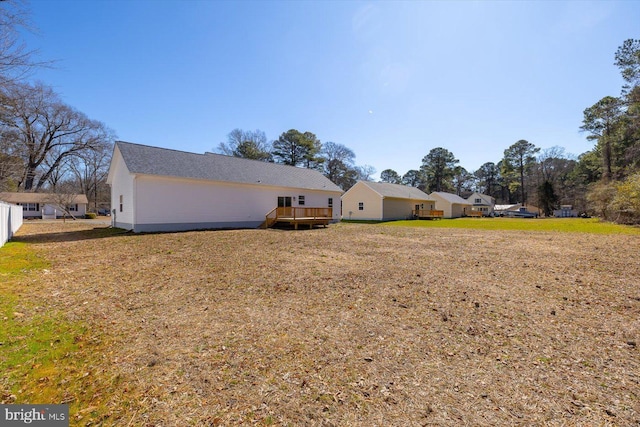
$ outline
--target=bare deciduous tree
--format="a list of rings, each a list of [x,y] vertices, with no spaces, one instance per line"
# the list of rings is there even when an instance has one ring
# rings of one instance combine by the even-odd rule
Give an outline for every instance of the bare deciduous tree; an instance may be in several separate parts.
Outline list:
[[[18,154],[16,132],[3,126],[0,129],[0,191],[16,191],[23,167],[23,163],[21,158]]]
[[[38,83],[34,85],[26,84],[13,84],[0,88],[0,124],[14,133],[16,138],[16,154],[23,159],[24,169],[18,184],[19,189],[26,191],[39,190],[50,180],[51,176],[63,162],[70,158],[84,153],[113,140],[113,132],[101,122],[89,119],[86,115],[63,103],[55,92],[47,86]]]
[[[376,168],[370,165],[364,165],[362,166],[356,166],[355,171],[356,169],[358,181],[359,180],[367,181],[371,181],[373,180],[372,176],[376,173]]]
[[[38,61],[34,59],[36,51],[28,49],[26,45],[21,41],[20,32],[22,30],[32,31],[28,17],[28,12],[25,1],[20,0],[2,0],[0,3],[0,86],[16,82],[28,75],[33,68],[39,66],[45,66],[51,64],[48,62]]]
[[[70,159],[69,164],[69,169],[75,178],[80,193],[86,194],[90,202],[93,206],[93,210],[97,213],[99,205],[109,205],[110,191],[106,183],[106,179],[108,172],[113,148],[113,144],[109,142],[97,146],[92,149]]]
[[[59,183],[55,190],[52,189],[51,193],[47,197],[47,203],[54,206],[61,211],[64,212],[64,217],[68,216],[75,220],[77,219],[74,213],[76,210],[71,208],[77,204],[77,194],[75,191],[75,183],[67,181]]]

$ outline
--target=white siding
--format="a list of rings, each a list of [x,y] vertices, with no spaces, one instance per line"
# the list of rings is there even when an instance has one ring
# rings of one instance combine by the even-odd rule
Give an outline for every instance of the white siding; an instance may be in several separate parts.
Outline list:
[[[38,210],[31,211],[27,210],[27,206],[23,206],[23,218],[31,219],[34,218],[42,218],[42,210],[43,204],[39,203],[38,204]]]
[[[129,172],[125,165],[117,146],[114,151],[112,163],[108,181],[111,185],[111,208],[116,211],[112,215],[112,220],[115,226],[127,229],[132,229],[134,222],[134,178]],[[123,201],[122,206],[124,210],[120,211],[120,198],[121,194]]]
[[[70,215],[63,209],[58,205],[52,204],[46,203],[48,204],[40,204],[41,208],[39,212],[32,212],[37,214],[37,217],[41,217],[41,215],[43,219],[52,219],[59,218]],[[86,213],[86,204],[80,202],[77,206],[77,211],[70,211],[70,214],[77,218],[83,218]],[[47,218],[49,216],[52,218]]]
[[[264,221],[266,215],[277,206],[278,196],[288,196],[296,199],[292,206],[298,206],[299,195],[305,196],[305,207],[328,207],[328,197],[334,198],[334,219],[339,220],[339,206],[335,206],[341,194],[290,188],[280,188],[195,180],[166,177],[148,176],[136,177],[135,184],[136,203],[135,210],[136,232],[139,224],[141,231],[147,231],[151,229],[150,225],[157,225],[159,229],[175,229],[178,224],[184,224],[184,228],[235,227],[256,227]]]

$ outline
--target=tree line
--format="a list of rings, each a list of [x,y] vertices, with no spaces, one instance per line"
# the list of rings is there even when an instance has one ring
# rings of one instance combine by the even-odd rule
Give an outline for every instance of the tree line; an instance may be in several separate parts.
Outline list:
[[[584,111],[580,130],[586,133],[586,138],[595,142],[594,148],[578,156],[568,155],[562,147],[554,147],[544,150],[525,140],[520,140],[504,150],[503,158],[496,163],[488,162],[471,172],[464,169],[452,153],[441,147],[432,149],[422,160],[422,166],[401,176],[391,169],[382,170],[380,177],[382,181],[415,186],[427,192],[436,191],[449,191],[460,195],[474,191],[493,196],[498,203],[509,204],[513,203],[534,204],[547,216],[561,205],[571,205],[580,212],[624,223],[640,223],[640,40],[628,39],[615,52],[615,62],[625,82],[619,96],[606,96]]]
[[[487,162],[474,171],[466,170],[452,152],[442,147],[433,148],[423,158],[420,167],[408,171],[402,176],[392,169],[385,169],[380,174],[380,181],[417,187],[426,192],[444,191],[462,195],[478,192],[492,196],[498,204],[528,204],[537,206],[544,215],[549,216],[562,205],[570,205],[584,215],[596,215],[609,220],[631,223],[640,223],[640,40],[628,39],[615,52],[615,65],[619,68],[625,82],[619,97],[607,96],[585,110],[581,129],[589,140],[596,141],[593,149],[578,156],[569,154],[560,146],[543,149],[524,139],[517,141],[504,150],[502,159],[496,162]],[[370,166],[355,166],[355,153],[344,145],[333,142],[322,143],[314,133],[292,129],[281,134],[276,141],[268,141],[265,132],[234,129],[217,148],[219,152],[227,155],[317,169],[346,192],[357,180],[370,180],[376,169]]]
[[[547,216],[560,205],[567,204],[584,213],[622,222],[640,223],[640,40],[628,39],[616,50],[614,63],[625,81],[619,96],[606,96],[585,110],[581,129],[594,144],[593,149],[576,157],[568,154],[560,147],[542,149],[523,139],[506,148],[502,160],[484,163],[475,171],[467,171],[449,150],[437,146],[424,156],[420,165],[401,176],[392,169],[384,169],[379,176],[381,181],[418,187],[426,192],[447,191],[462,195],[475,191],[495,197],[497,203],[536,204]],[[26,10],[19,0],[4,0],[0,5],[0,191],[44,191],[56,193],[84,193],[89,197],[91,207],[108,206],[110,196],[106,180],[115,133],[104,124],[67,105],[51,87],[41,82],[30,82],[29,77],[35,68],[50,66],[50,62],[41,61],[20,41],[20,32],[29,28]],[[371,180],[376,171],[371,165],[356,166],[354,152],[344,144],[322,141],[313,132],[291,129],[282,133],[276,140],[268,141],[265,132],[234,129],[216,150],[227,155],[317,169],[345,191],[359,180]]]
[[[240,129],[235,129],[228,134],[226,142],[221,142],[217,148],[218,152],[227,155],[294,166],[298,166],[318,170],[341,188],[346,191],[359,180],[371,180],[376,171],[372,166],[367,165],[359,166],[355,164],[355,153],[349,148],[342,144],[334,142],[328,142],[322,143],[314,133],[308,131],[302,132],[295,129],[291,129],[281,134],[277,140],[269,141],[262,130],[248,131]]]
[[[108,187],[105,182],[115,137],[114,132],[101,122],[89,118],[83,113],[63,102],[59,95],[49,86],[41,82],[28,81],[35,68],[52,66],[52,63],[36,59],[37,52],[30,50],[21,41],[19,32],[29,30],[28,16],[23,2],[7,0],[0,3],[0,191],[47,192],[58,194],[82,193],[87,195],[91,207],[97,209],[99,205],[108,206],[110,197]]]

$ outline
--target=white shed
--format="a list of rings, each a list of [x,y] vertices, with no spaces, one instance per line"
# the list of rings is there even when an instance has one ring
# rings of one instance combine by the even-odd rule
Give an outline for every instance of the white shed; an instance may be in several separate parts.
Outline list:
[[[115,145],[107,180],[111,188],[112,221],[114,226],[140,232],[227,228],[256,228],[265,222],[265,217],[277,207],[302,207],[331,208],[331,222],[339,221],[341,189],[316,170],[307,169],[210,153],[199,154],[118,141]]]
[[[435,200],[435,206],[437,210],[442,210],[444,213],[444,218],[458,218],[466,215],[471,209],[472,203],[455,194],[444,192],[433,192],[428,196]]]
[[[426,194],[417,188],[403,185],[368,181],[359,181],[342,196],[343,218],[357,220],[395,220],[412,218],[414,210],[434,210],[435,201]]]

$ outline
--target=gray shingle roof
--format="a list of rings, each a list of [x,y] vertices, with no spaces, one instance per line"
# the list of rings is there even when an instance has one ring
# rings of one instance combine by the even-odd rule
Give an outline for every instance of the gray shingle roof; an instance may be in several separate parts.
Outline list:
[[[360,181],[384,197],[408,199],[434,201],[427,194],[417,188],[409,186],[389,183],[365,181]]]
[[[156,175],[258,185],[262,185],[342,192],[340,188],[319,172],[315,170],[234,157],[211,153],[200,154],[117,141],[116,145],[122,155],[129,172],[136,174]]]
[[[54,203],[62,201],[76,204],[87,204],[88,200],[86,194],[65,194],[45,193],[23,192],[2,192],[0,195],[0,200],[10,203],[16,204],[19,203]]]
[[[471,205],[473,204],[466,200],[455,194],[444,192],[433,192],[429,195],[434,196],[432,195],[437,195],[439,196],[450,203],[457,204],[467,205]]]

